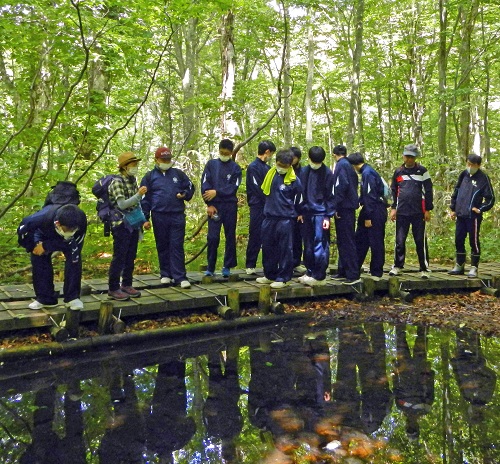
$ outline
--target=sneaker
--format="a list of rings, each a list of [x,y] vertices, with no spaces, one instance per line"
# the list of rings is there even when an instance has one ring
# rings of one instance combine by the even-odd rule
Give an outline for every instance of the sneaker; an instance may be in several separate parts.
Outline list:
[[[215,274],[214,272],[207,270],[204,273],[205,276],[213,277]]]
[[[307,272],[307,268],[303,265],[299,265],[294,268],[294,272],[300,273],[304,273]]]
[[[338,273],[331,276],[332,281],[333,280],[345,280],[346,278],[346,276]]]
[[[265,277],[258,277],[256,280],[257,283],[264,284],[269,284],[274,282],[274,281],[269,279]]]
[[[69,307],[70,310],[80,310],[84,308],[83,302],[79,299],[77,298],[65,303],[67,307]]]
[[[256,273],[256,268],[246,268],[246,274],[249,275],[255,275]]]
[[[401,268],[394,266],[393,265],[390,271],[389,270],[389,275],[392,276],[396,276],[400,274],[402,270]]]
[[[345,285],[354,285],[362,282],[363,281],[359,278],[355,279],[347,279],[343,282],[341,282]]]
[[[271,288],[276,289],[284,288],[287,284],[287,283],[281,281],[277,281],[270,284],[270,286]]]
[[[448,272],[449,275],[463,275],[464,273],[464,269],[465,265],[463,264],[461,265],[457,263],[455,263],[455,265],[453,269],[449,271]]]
[[[127,293],[126,293],[120,289],[113,291],[108,291],[108,297],[112,298],[113,299],[121,301],[126,300],[128,300],[130,297],[131,296]]]
[[[421,271],[420,276],[420,278],[425,279],[429,279],[430,276],[428,271]]]
[[[368,273],[370,272],[370,268],[367,266],[362,266],[361,271],[364,273]]]
[[[162,277],[160,281],[160,283],[165,285],[170,284],[172,283],[172,279],[168,277]]]
[[[313,278],[314,277],[310,277],[310,278],[304,281],[303,283],[312,287],[318,286],[322,286],[326,285],[326,279],[322,280],[318,280]]]
[[[467,275],[468,278],[477,278],[478,276],[478,268],[474,266],[472,266],[469,271]]]
[[[191,285],[189,281],[188,280],[184,280],[180,282],[180,286],[182,289],[186,289],[191,287]]]
[[[299,279],[297,279],[299,283],[305,284],[308,280],[312,278],[312,277],[306,274],[304,275],[297,278]]]
[[[126,293],[127,294],[131,297],[134,298],[139,297],[141,296],[141,292],[133,287],[131,286],[122,286],[121,288],[122,292]]]
[[[221,273],[224,278],[228,278],[231,274],[230,269],[225,267],[223,267]]]
[[[381,276],[370,275],[370,277],[373,281],[377,282],[381,280]]]
[[[37,310],[41,309],[45,307],[50,308],[58,306],[58,304],[43,304],[36,300],[33,301],[33,302],[28,305],[28,308],[32,310]]]

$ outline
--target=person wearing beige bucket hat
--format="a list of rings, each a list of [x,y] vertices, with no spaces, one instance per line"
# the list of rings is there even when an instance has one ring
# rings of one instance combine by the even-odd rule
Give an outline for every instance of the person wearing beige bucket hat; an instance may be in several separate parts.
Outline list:
[[[113,206],[123,213],[123,219],[112,224],[111,230],[113,238],[113,255],[109,271],[108,280],[109,287],[108,296],[116,300],[126,300],[132,297],[138,297],[142,294],[132,286],[134,263],[136,256],[141,229],[145,219],[140,204],[142,197],[147,191],[147,186],[138,188],[136,177],[138,170],[138,163],[142,160],[133,153],[128,151],[118,155],[118,166],[120,173],[110,184],[108,188],[109,198]],[[126,219],[137,215],[139,220]],[[139,219],[142,215],[143,220]]]

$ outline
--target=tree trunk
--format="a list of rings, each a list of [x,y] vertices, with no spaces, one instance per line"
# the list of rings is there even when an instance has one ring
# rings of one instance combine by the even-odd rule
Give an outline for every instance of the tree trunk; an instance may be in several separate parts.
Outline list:
[[[283,78],[283,127],[284,145],[289,148],[292,144],[291,118],[290,103],[291,86],[290,67],[290,44],[287,42],[286,47],[285,60]],[[288,6],[284,4],[284,9],[283,13],[285,21],[285,24],[289,24],[290,19]],[[285,35],[288,41],[288,34]]]
[[[440,98],[439,103],[438,130],[437,138],[438,152],[439,159],[447,159],[447,107],[446,94],[447,82],[446,78],[447,66],[447,58],[448,54],[447,45],[447,27],[448,23],[447,0],[439,0],[439,16],[440,22],[439,45],[438,72],[439,76],[438,89]]]
[[[313,28],[314,18],[314,13],[308,8],[307,16],[308,20],[307,24],[308,46],[308,61],[307,74],[305,98],[305,105],[306,127],[305,133],[306,143],[310,145],[313,141],[313,126],[312,97],[314,74],[314,61],[315,45]]]

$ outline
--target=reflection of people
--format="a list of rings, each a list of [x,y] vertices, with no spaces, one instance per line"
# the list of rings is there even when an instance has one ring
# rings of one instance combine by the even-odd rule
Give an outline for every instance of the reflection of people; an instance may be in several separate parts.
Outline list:
[[[186,362],[174,360],[159,364],[151,406],[151,413],[146,417],[147,447],[150,452],[157,454],[162,462],[170,462],[172,452],[185,446],[195,433],[196,428],[193,418],[187,415],[187,394],[185,380]]]
[[[243,426],[243,418],[238,403],[241,391],[239,385],[238,364],[239,344],[233,343],[226,352],[226,359],[222,359],[220,352],[208,352],[208,367],[209,371],[208,382],[208,396],[203,407],[203,417],[208,435],[222,441],[222,457],[231,462],[236,458],[236,452],[233,440],[240,434]]]
[[[236,245],[237,201],[237,191],[241,183],[242,172],[240,167],[232,158],[234,143],[228,139],[224,139],[219,144],[219,158],[209,160],[206,164],[202,175],[201,186],[202,197],[207,205],[207,212],[209,219],[207,241],[207,266],[206,275],[213,276],[215,272],[217,254],[220,238],[221,226],[224,226],[225,244],[225,249],[222,273],[223,277],[229,277],[231,268],[237,266]]]
[[[419,417],[428,413],[434,400],[434,373],[427,359],[427,329],[423,327],[417,327],[417,335],[412,354],[408,345],[405,326],[397,325],[396,330],[396,343],[397,355],[394,375],[394,393],[397,407],[404,413],[406,420],[406,429],[409,439],[417,439],[420,433],[418,421]]]
[[[491,401],[495,390],[496,382],[496,375],[494,371],[486,365],[486,361],[482,352],[479,334],[470,330],[462,329],[456,331],[456,356],[451,361],[460,391],[464,399],[473,405],[485,405]]]
[[[107,464],[122,463],[143,463],[143,456],[145,438],[143,418],[139,409],[138,400],[135,389],[135,384],[132,375],[127,373],[122,374],[118,369],[114,374],[110,388],[111,398],[113,402],[113,414],[111,419],[102,438],[98,453],[100,461]],[[122,390],[123,395],[116,395],[116,392]]]
[[[159,147],[155,153],[155,167],[142,178],[141,185],[146,187],[147,191],[141,203],[147,222],[143,225],[146,230],[151,229],[150,216],[154,226],[153,229],[160,268],[161,284],[179,284],[181,288],[187,288],[191,286],[186,276],[184,248],[185,231],[186,227],[185,202],[192,199],[195,189],[193,184],[186,174],[180,169],[173,167],[172,152],[168,147]]]
[[[493,189],[488,175],[481,170],[481,157],[471,153],[467,158],[467,168],[460,174],[452,196],[450,206],[452,219],[456,219],[455,241],[456,253],[456,265],[448,274],[455,275],[464,274],[464,269],[466,256],[465,241],[467,234],[469,235],[469,242],[471,249],[471,268],[467,276],[472,278],[476,277],[480,258],[480,243],[479,238],[482,214],[493,207],[495,200]]]

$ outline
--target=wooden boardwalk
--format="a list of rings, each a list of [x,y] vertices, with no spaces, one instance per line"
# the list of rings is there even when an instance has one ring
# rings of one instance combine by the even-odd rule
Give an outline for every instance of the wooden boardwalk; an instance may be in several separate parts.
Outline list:
[[[133,286],[142,291],[142,297],[123,302],[113,301],[113,314],[125,321],[130,316],[147,318],[149,314],[164,315],[182,310],[210,309],[226,303],[227,294],[230,289],[238,289],[241,303],[257,303],[262,285],[255,282],[255,278],[262,275],[249,276],[243,271],[236,270],[228,280],[216,275],[212,283],[202,283],[203,272],[188,272],[188,277],[192,284],[190,289],[160,285],[160,275],[139,275],[135,277]],[[387,270],[381,280],[373,282],[368,275],[362,275],[363,283],[351,287],[328,277],[328,283],[324,286],[312,288],[298,283],[295,277],[285,288],[277,290],[271,289],[271,298],[280,302],[318,297],[332,297],[356,294],[388,294],[395,297],[408,295],[416,291],[476,290],[491,287],[492,292],[500,287],[500,263],[481,263],[479,277],[475,279],[469,279],[465,276],[449,276],[444,267],[433,266],[430,279],[426,280],[420,279],[417,267],[408,266],[400,277],[388,277]],[[67,311],[63,304],[54,308],[38,310],[30,310],[27,306],[34,298],[34,292],[31,284],[0,286],[0,332],[5,332],[38,327],[50,327],[61,322]],[[82,300],[85,306],[80,315],[80,322],[96,321],[99,316],[99,309],[103,301],[108,301],[106,279],[92,279],[82,281]],[[57,283],[56,289],[62,289],[62,283]]]

